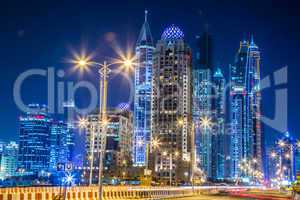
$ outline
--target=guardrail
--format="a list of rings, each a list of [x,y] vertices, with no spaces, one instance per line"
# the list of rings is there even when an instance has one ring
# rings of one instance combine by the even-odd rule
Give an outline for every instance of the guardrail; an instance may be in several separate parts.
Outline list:
[[[184,187],[141,187],[137,186],[133,187],[127,186],[105,186],[103,189],[103,200],[140,199],[148,199],[146,200],[177,197],[183,197],[190,196],[203,193],[204,192],[216,192],[222,190],[232,191],[233,190],[256,189],[259,187],[242,187],[210,186]],[[54,200],[57,196],[61,195],[61,188],[57,187],[17,187],[13,188],[0,188],[0,200]],[[67,188],[66,193],[66,200],[98,200],[98,186],[76,186]]]

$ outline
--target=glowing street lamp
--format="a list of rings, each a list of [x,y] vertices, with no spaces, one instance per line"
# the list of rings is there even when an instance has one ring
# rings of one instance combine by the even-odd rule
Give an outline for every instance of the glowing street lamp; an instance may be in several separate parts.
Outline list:
[[[285,156],[286,159],[290,159],[290,154],[288,153],[286,153]]]
[[[278,143],[279,147],[283,148],[283,146],[284,148],[286,144],[283,140],[279,140]]]
[[[79,118],[79,120],[78,124],[79,128],[86,128],[88,125],[88,120],[85,118]]]
[[[205,129],[210,129],[212,125],[212,123],[211,118],[210,118],[206,116],[202,117],[200,119],[200,126]]]
[[[111,71],[110,67],[114,65],[119,65],[128,69],[128,68],[133,67],[133,58],[127,58],[125,57],[114,62],[110,63],[108,63],[105,61],[102,63],[91,61],[91,57],[85,56],[77,56],[75,60],[72,62],[76,64],[75,68],[86,69],[90,67],[94,67],[98,69],[98,72],[100,76],[99,85],[100,91],[99,118],[98,116],[99,125],[103,127],[101,127],[102,133],[98,138],[99,140],[101,136],[101,142],[102,142],[100,151],[99,162],[98,164],[99,166],[98,182],[99,186],[99,199],[102,200],[102,185],[103,187],[102,180],[103,160],[105,148],[106,146],[106,134],[108,122],[107,117],[107,91],[108,89],[107,84],[108,86],[107,80],[108,76]],[[85,120],[81,121],[81,125],[85,124]],[[92,169],[91,167],[90,172],[92,175]],[[94,153],[92,148],[92,157]],[[99,142],[98,145],[99,147]]]
[[[270,157],[274,159],[276,157],[276,153],[275,152],[271,152],[270,156],[272,156]]]
[[[181,127],[182,126],[184,125],[184,120],[181,118],[180,117],[177,121],[177,125]]]
[[[160,144],[159,140],[155,138],[153,139],[152,139],[151,143],[154,149],[155,149],[159,148]]]

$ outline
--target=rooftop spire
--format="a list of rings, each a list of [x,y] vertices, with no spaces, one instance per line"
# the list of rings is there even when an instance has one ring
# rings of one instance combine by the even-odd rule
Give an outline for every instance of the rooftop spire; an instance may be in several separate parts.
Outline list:
[[[145,22],[147,22],[147,20],[148,10],[145,10]]]
[[[145,14],[144,19],[145,20],[140,32],[137,42],[136,46],[145,45],[154,46],[153,43],[153,41],[149,26],[147,19],[148,21],[148,10],[145,10]]]
[[[254,41],[254,37],[252,33],[251,35],[251,39],[250,44],[251,46],[255,45]]]

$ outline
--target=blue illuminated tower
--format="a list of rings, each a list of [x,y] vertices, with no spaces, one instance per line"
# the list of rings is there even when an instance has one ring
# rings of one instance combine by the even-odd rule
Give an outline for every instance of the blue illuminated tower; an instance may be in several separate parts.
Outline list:
[[[261,102],[260,81],[261,77],[260,72],[260,52],[258,46],[254,42],[253,36],[251,36],[251,40],[249,46],[247,69],[249,70],[247,74],[248,75],[247,84],[247,88],[250,101],[249,104],[250,109],[249,110],[250,115],[249,117],[251,121],[250,125],[251,125],[253,140],[252,149],[253,147],[253,158],[257,159],[257,164],[256,168],[261,171],[263,170],[262,163],[262,138],[261,115]]]
[[[26,174],[37,174],[42,170],[48,170],[50,161],[50,144],[51,126],[52,120],[49,115],[45,106],[41,106],[37,104],[28,105],[30,109],[25,115],[20,117],[19,122],[20,120],[19,146],[18,159],[18,168]]]
[[[64,121],[54,121],[51,126],[50,145],[50,163],[49,170],[52,171],[57,169],[58,164],[65,165],[69,162],[71,162],[71,160],[72,148],[70,148],[70,144],[74,142],[72,137],[71,139],[70,137],[73,133],[68,124],[63,122]]]
[[[1,160],[0,164],[1,168],[0,173],[0,178],[3,180],[17,175],[17,167],[18,149],[18,145],[16,142],[12,141],[10,143],[4,144],[3,143],[3,148],[1,151]]]
[[[228,153],[228,141],[227,134],[225,134],[225,79],[222,72],[220,68],[217,68],[213,74],[212,83],[213,83],[212,92],[213,96],[212,101],[212,115],[214,125],[212,132],[213,132],[212,137],[212,175],[213,179],[218,180],[223,180],[228,173],[227,172],[225,160]]]
[[[231,127],[232,131],[231,136],[231,177],[236,178],[240,176],[239,163],[242,159],[248,160],[253,159],[257,159],[256,170],[262,170],[261,130],[260,119],[260,104],[261,98],[259,85],[260,79],[260,53],[252,38],[250,43],[247,41],[242,41],[236,57],[234,65],[230,65],[230,73],[231,83],[230,89],[231,111]]]
[[[212,115],[211,111],[212,107],[211,100],[211,87],[212,59],[212,40],[211,36],[208,32],[204,32],[204,33],[197,37],[197,45],[196,58],[195,63],[193,67],[193,120],[195,125],[195,134],[196,156],[197,164],[202,170],[208,178],[212,178],[212,140],[211,127],[202,126],[202,119],[206,119],[211,120]]]
[[[150,140],[151,110],[152,73],[153,61],[153,54],[154,48],[153,41],[150,30],[149,25],[147,21],[147,11],[145,11],[145,20],[140,33],[137,41],[136,48],[137,65],[135,68],[135,87],[134,110],[134,144],[133,158],[135,166],[147,166],[147,146]]]
[[[240,47],[236,56],[235,60],[235,64],[230,66],[230,72],[231,84],[230,92],[231,112],[231,130],[232,128],[231,137],[231,178],[238,178],[240,174],[239,168],[239,164],[242,159],[249,157],[249,153],[246,152],[249,151],[249,129],[245,122],[247,121],[246,116],[245,106],[246,102],[246,97],[245,80],[246,66],[248,50],[248,41],[244,41],[240,43]]]

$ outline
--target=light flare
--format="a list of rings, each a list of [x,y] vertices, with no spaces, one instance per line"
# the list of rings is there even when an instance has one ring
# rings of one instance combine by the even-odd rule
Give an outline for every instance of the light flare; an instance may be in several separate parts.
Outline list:
[[[206,116],[202,117],[200,119],[200,126],[204,129],[211,129],[211,128],[213,124],[211,120],[212,119]]]

